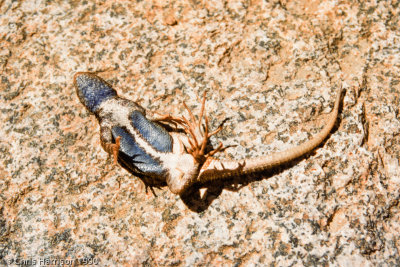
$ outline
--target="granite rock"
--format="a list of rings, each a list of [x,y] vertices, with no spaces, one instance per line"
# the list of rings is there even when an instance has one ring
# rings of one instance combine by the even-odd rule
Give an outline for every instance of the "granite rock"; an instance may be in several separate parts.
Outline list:
[[[0,264],[58,265],[72,263],[110,265],[191,265],[352,266],[400,266],[400,113],[400,3],[395,1],[116,1],[4,1],[0,2],[0,247]],[[211,140],[214,147],[220,142],[229,147],[219,158],[241,159],[283,150],[303,142],[321,129],[333,105],[333,99],[339,87],[346,89],[338,123],[326,141],[310,154],[288,165],[257,175],[196,188],[187,196],[174,196],[166,187],[155,190],[157,197],[146,191],[142,182],[124,169],[115,165],[99,144],[99,126],[79,102],[73,86],[73,74],[79,71],[95,71],[125,97],[136,101],[149,110],[178,115],[184,114],[183,101],[197,111],[200,96],[207,91],[207,109],[211,125],[215,127],[227,117],[226,128]]]

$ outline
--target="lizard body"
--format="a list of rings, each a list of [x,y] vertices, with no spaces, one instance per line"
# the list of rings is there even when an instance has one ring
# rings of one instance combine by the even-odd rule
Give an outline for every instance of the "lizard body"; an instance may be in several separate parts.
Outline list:
[[[118,160],[121,164],[143,180],[146,186],[158,186],[166,183],[171,191],[176,194],[182,194],[191,186],[196,183],[201,183],[212,180],[225,179],[231,177],[265,170],[293,160],[309,152],[317,146],[327,137],[334,125],[338,114],[341,93],[341,89],[337,95],[334,108],[326,125],[316,136],[302,144],[293,148],[266,156],[238,161],[223,161],[212,158],[214,154],[222,149],[222,143],[218,148],[211,151],[206,151],[206,146],[210,137],[222,129],[222,124],[215,132],[208,133],[208,119],[204,114],[205,96],[203,100],[202,107],[199,118],[197,121],[189,109],[190,120],[184,117],[161,116],[160,118],[149,119],[144,108],[132,101],[119,97],[114,89],[104,80],[92,73],[86,72],[79,72],[74,75],[74,82],[79,99],[88,110],[95,115],[100,125],[100,140],[103,147],[107,152],[114,155],[114,160]],[[172,123],[184,129],[184,133],[171,130],[161,123]]]

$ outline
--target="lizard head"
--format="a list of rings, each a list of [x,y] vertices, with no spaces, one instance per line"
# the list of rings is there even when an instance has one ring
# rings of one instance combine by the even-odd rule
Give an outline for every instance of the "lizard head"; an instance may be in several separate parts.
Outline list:
[[[81,102],[90,112],[95,113],[99,107],[104,101],[117,96],[116,91],[105,81],[94,74],[87,72],[79,72],[74,75],[74,86],[75,84],[77,94]]]

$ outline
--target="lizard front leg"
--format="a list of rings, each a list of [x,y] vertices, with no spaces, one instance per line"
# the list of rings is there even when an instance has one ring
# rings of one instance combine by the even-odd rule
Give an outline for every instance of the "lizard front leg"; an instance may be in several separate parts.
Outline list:
[[[117,164],[119,151],[120,145],[120,138],[122,137],[118,136],[115,140],[115,143],[113,143],[112,131],[111,130],[107,125],[101,125],[100,132],[100,141],[102,146],[105,151],[111,155],[113,155],[114,160],[114,164]]]

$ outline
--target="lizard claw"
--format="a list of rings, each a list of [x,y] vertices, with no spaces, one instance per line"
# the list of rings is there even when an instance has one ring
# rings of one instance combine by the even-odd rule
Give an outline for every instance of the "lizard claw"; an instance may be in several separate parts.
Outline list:
[[[204,164],[208,158],[212,157],[216,153],[225,149],[221,142],[216,149],[206,152],[206,147],[208,143],[210,137],[218,133],[223,129],[223,125],[226,120],[223,121],[218,128],[211,132],[209,132],[209,127],[208,120],[205,109],[206,94],[204,91],[201,107],[200,114],[197,120],[192,112],[188,107],[184,101],[183,104],[187,111],[189,115],[189,119],[183,116],[181,120],[184,122],[181,124],[184,128],[184,130],[189,137],[188,141],[190,145],[188,151],[200,164]],[[203,125],[204,129],[201,129]]]

